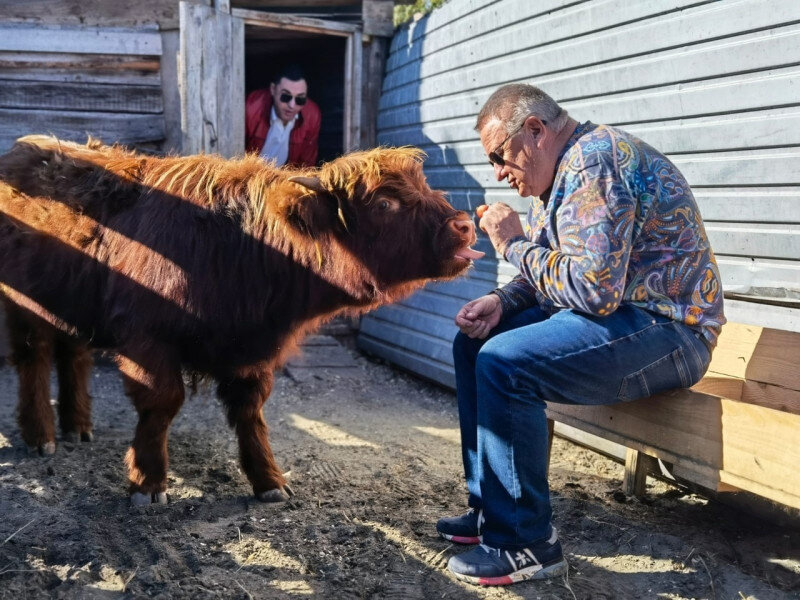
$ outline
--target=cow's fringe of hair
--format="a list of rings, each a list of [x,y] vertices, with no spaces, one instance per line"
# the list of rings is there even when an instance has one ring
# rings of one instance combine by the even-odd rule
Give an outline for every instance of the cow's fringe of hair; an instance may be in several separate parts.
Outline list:
[[[365,194],[371,192],[381,184],[387,171],[399,172],[409,176],[423,177],[421,166],[426,154],[417,148],[407,146],[394,148],[383,147],[347,154],[317,168],[278,168],[252,153],[231,160],[214,154],[200,154],[186,157],[174,155],[163,157],[146,156],[117,144],[108,146],[91,136],[85,145],[62,141],[50,136],[27,136],[18,140],[60,153],[69,148],[68,156],[87,160],[117,175],[134,180],[143,185],[186,199],[203,206],[214,207],[228,206],[234,203],[248,203],[246,228],[250,229],[263,223],[269,212],[267,191],[278,185],[285,184],[290,176],[318,176],[324,188],[332,192],[340,190],[353,197],[359,184],[363,185]],[[296,195],[308,193],[293,185]]]

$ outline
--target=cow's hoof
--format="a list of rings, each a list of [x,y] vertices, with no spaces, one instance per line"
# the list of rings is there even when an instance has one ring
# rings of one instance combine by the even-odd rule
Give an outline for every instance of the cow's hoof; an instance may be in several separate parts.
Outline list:
[[[28,448],[29,454],[37,454],[40,456],[46,456],[53,455],[56,450],[56,446],[55,442],[51,441],[37,446],[29,446]]]
[[[288,484],[281,488],[276,488],[262,492],[256,495],[257,499],[263,502],[275,503],[276,502],[284,502],[294,495],[294,492]]]
[[[131,494],[130,499],[131,506],[145,506],[153,504],[167,504],[167,496],[166,492],[161,492],[146,494],[139,492],[135,492]]]
[[[83,442],[93,442],[93,436],[90,431],[84,432],[71,431],[63,433],[63,438],[65,442],[76,444],[80,441]]]

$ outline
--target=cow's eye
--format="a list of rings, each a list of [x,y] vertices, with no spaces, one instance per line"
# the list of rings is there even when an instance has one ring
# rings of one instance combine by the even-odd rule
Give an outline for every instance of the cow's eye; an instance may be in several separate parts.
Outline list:
[[[390,207],[391,205],[389,201],[385,199],[383,199],[378,202],[378,209],[381,211],[387,211]]]

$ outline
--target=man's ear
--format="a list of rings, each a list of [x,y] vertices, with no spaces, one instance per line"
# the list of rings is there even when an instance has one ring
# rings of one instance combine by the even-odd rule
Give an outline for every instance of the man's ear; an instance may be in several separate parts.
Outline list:
[[[539,143],[546,134],[546,128],[543,122],[538,117],[531,115],[526,118],[524,125],[528,130],[536,142]]]

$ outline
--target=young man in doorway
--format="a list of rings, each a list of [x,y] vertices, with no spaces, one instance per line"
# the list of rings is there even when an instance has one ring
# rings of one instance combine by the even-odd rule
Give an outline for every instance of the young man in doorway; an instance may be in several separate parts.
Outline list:
[[[272,161],[278,166],[288,165],[297,166],[315,166],[317,161],[319,135],[321,123],[321,113],[318,105],[308,98],[308,87],[303,70],[297,65],[292,64],[284,67],[276,72],[268,89],[259,89],[250,93],[246,100],[246,148],[248,152],[259,153],[264,159]]]

